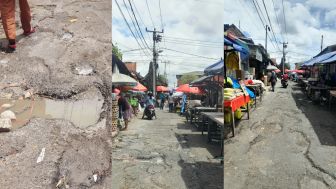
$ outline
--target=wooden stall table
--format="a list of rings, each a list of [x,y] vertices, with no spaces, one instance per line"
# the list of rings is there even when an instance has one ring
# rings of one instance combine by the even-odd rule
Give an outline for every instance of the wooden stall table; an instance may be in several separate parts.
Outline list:
[[[257,90],[259,94],[259,99],[261,103],[262,99],[262,94],[263,90],[262,89],[262,85],[260,84],[254,84],[250,85],[246,85],[246,87],[249,87],[247,88],[252,89],[255,95],[255,107],[257,107]]]
[[[191,119],[190,123],[192,123],[193,118],[197,118],[200,114],[202,112],[215,112],[218,110],[214,107],[194,107],[192,111],[193,114],[191,115]]]
[[[220,157],[223,158],[224,142],[224,112],[201,112],[201,115],[207,119],[210,121],[208,122],[213,122],[208,124],[208,141],[212,140],[211,139],[211,133],[210,129],[211,125],[214,125],[211,123],[214,123],[219,126],[220,126],[221,129],[220,130],[221,136],[220,134],[221,148],[221,153]],[[223,160],[220,162],[223,163]]]
[[[316,85],[318,86],[310,85],[308,83],[308,97],[312,99],[313,100],[317,100],[315,99],[314,99],[315,91],[319,91],[321,95],[322,91],[334,90],[336,89],[335,87],[331,87],[326,85]]]
[[[329,108],[331,111],[331,103],[333,98],[336,98],[336,90],[330,90],[329,93]]]
[[[247,110],[248,120],[249,118],[249,106],[248,102],[250,101],[250,97],[248,96],[243,95],[235,98],[231,100],[224,100],[224,107],[226,108],[230,108],[231,110],[232,123],[231,123],[233,138],[235,135],[235,125],[234,112],[239,108],[245,105],[247,105]]]

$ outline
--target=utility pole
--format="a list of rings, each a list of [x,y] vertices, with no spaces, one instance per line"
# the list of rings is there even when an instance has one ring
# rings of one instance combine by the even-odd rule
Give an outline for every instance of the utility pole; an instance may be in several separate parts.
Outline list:
[[[152,79],[153,83],[153,95],[156,99],[156,75],[157,63],[158,53],[159,53],[156,49],[156,43],[161,41],[162,40],[162,36],[157,33],[162,33],[164,32],[162,28],[162,31],[156,31],[156,29],[155,27],[153,31],[149,30],[146,27],[146,31],[148,32],[152,32],[153,34],[153,64],[153,74]]]
[[[323,49],[323,34],[321,37],[321,52]]]
[[[265,28],[266,30],[266,34],[265,41],[265,45],[266,55],[267,53],[267,41],[268,31],[270,31],[270,28],[267,24]]]
[[[285,48],[287,48],[288,41],[287,43],[283,42],[283,63],[282,61],[283,65],[283,74],[285,74],[285,63],[286,61],[285,54],[286,56],[285,52]]]

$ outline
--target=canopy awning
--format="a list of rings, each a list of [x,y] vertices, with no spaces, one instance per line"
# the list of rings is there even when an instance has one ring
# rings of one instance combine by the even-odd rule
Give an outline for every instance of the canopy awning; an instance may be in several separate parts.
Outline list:
[[[224,70],[224,60],[220,60],[214,64],[211,65],[206,68],[205,67],[204,73],[208,75],[213,75],[222,74]]]
[[[328,52],[330,53],[323,54],[319,56],[313,58],[305,62],[302,66],[314,66],[316,64],[320,64],[322,63],[323,65],[323,61],[324,61],[331,58],[332,57],[336,55],[336,52]]]
[[[218,76],[210,75],[208,76],[204,76],[191,82],[190,85],[192,87],[200,87],[198,86],[206,87],[210,86],[212,84],[219,84],[219,85],[223,84],[224,80],[224,77],[222,76],[216,75]]]
[[[119,70],[117,66],[115,66],[115,68],[112,74],[112,85],[119,86],[136,86],[138,82],[134,79],[131,77],[124,74],[119,73]]]
[[[226,50],[231,50],[227,48],[230,47],[232,47],[234,51],[235,50],[238,51],[244,54],[249,54],[249,49],[246,43],[237,38],[233,35],[232,34],[228,34],[227,37],[225,34],[224,39],[224,46]]]
[[[336,62],[336,55],[335,55],[331,57],[330,58],[325,60],[319,63],[324,64],[329,63]]]

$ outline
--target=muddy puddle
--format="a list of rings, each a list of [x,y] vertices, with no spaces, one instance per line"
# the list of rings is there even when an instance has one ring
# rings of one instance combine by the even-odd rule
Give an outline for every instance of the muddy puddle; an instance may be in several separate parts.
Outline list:
[[[23,126],[32,118],[60,119],[62,119],[70,121],[78,127],[85,128],[96,123],[98,120],[101,112],[101,108],[103,104],[103,100],[97,98],[81,100],[73,101],[60,101],[43,98],[39,98],[34,100],[26,99],[28,100],[20,100],[0,99],[0,114],[6,110],[10,110],[14,112],[17,119],[12,121],[12,129],[16,129]],[[7,108],[1,107],[3,104]]]

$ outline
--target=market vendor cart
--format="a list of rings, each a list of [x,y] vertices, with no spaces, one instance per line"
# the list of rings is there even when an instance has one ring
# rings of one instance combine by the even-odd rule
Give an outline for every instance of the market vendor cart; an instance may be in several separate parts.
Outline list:
[[[231,125],[233,138],[235,135],[235,123],[234,112],[239,108],[245,105],[246,105],[247,109],[247,111],[246,109],[248,120],[249,118],[249,105],[250,97],[247,95],[244,95],[237,97],[231,100],[225,100],[224,102],[224,106],[225,108],[229,108],[231,112]]]
[[[262,94],[263,92],[262,85],[258,83],[259,84],[250,84],[245,86],[250,89],[254,92],[255,96],[255,107],[257,107],[257,93],[259,96],[260,103],[262,100]]]

